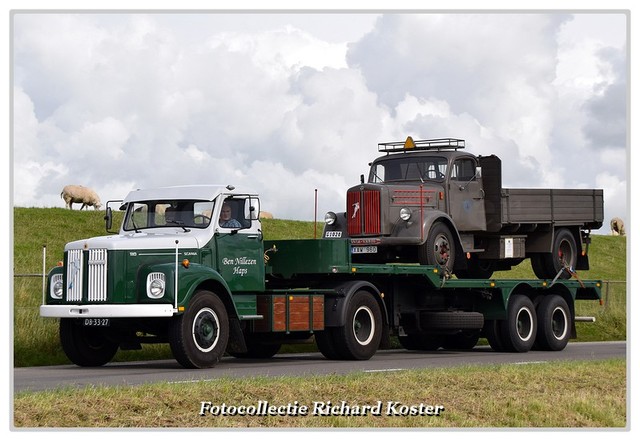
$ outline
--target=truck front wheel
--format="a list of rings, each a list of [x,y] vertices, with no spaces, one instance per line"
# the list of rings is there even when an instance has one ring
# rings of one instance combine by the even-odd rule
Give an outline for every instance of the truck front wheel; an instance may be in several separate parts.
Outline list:
[[[422,265],[431,265],[446,269],[449,273],[453,272],[455,257],[455,242],[452,234],[449,228],[443,222],[437,222],[432,225],[426,241],[420,248],[419,253],[419,260]]]
[[[229,335],[229,329],[228,316],[223,303],[218,296],[209,291],[201,290],[195,294],[185,313],[173,318],[169,330],[169,341],[172,353],[177,361],[186,368],[206,368],[211,367],[218,363],[227,346]]]
[[[118,343],[109,339],[107,333],[108,331],[103,328],[84,327],[75,319],[65,319],[61,319],[59,328],[61,345],[67,357],[76,365],[86,367],[92,367],[101,366],[111,361],[118,349]]]
[[[380,308],[377,302],[370,293],[363,291],[358,291],[350,298],[347,308],[347,320],[344,326],[337,328],[335,337],[336,351],[343,359],[364,360],[371,358],[375,353],[379,347],[382,335],[382,316]]]

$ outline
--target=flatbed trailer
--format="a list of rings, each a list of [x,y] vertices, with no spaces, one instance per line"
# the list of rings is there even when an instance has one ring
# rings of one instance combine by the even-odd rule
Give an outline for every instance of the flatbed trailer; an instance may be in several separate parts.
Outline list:
[[[355,330],[363,325],[346,313],[349,304],[357,293],[365,293],[375,300],[380,311],[382,340],[391,335],[396,335],[407,349],[469,349],[475,345],[480,337],[486,337],[494,350],[525,352],[533,347],[550,350],[562,350],[570,338],[576,338],[575,300],[599,300],[601,296],[601,282],[558,278],[554,280],[526,279],[455,279],[437,266],[413,264],[371,264],[353,263],[348,240],[317,241],[313,240],[265,241],[265,249],[270,250],[266,279],[268,288],[278,288],[279,293],[287,292],[291,295],[318,295],[323,300],[325,329],[316,329],[316,340],[329,340],[324,346],[341,346],[338,335],[345,335],[345,327]],[[369,327],[373,326],[377,311],[367,311],[362,317]],[[295,306],[286,305],[287,314],[295,314]],[[273,310],[262,310],[265,317],[272,315]],[[276,295],[275,290],[270,290],[264,296]],[[319,342],[320,349],[331,354],[331,350],[323,350],[323,344]],[[361,306],[352,306],[353,311]]]

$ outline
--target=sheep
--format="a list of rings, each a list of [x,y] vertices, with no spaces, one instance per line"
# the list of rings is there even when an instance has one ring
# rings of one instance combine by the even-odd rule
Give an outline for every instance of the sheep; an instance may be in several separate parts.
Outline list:
[[[611,231],[612,235],[619,235],[624,236],[625,234],[624,223],[621,218],[615,217],[611,219],[610,223]]]
[[[260,211],[259,218],[262,219],[273,219],[273,215],[269,212],[265,211]]]
[[[72,209],[73,203],[82,203],[80,210],[84,209],[86,207],[93,206],[95,211],[96,210],[100,209],[102,205],[98,196],[92,189],[78,185],[66,185],[63,189],[60,196],[64,199],[67,208]]]

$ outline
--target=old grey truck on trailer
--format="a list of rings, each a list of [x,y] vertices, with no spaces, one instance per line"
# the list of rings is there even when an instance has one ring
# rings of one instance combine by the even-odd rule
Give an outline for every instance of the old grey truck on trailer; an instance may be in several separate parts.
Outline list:
[[[599,189],[519,189],[502,187],[502,162],[496,155],[476,156],[464,151],[465,141],[461,139],[443,138],[415,141],[409,136],[405,142],[379,143],[378,151],[385,154],[371,162],[367,183],[361,175],[361,183],[347,190],[346,211],[326,213],[323,237],[327,239],[350,239],[354,261],[364,263],[398,262],[436,265],[459,278],[489,278],[496,270],[507,270],[529,257],[534,272],[540,279],[571,278],[571,271],[589,269],[588,250],[591,230],[601,228],[603,220],[603,191]]]

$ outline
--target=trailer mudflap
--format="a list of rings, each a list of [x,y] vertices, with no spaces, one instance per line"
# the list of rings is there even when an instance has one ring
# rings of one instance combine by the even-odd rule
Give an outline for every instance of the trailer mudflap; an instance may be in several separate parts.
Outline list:
[[[324,330],[324,295],[311,292],[303,293],[286,291],[261,295],[257,295],[257,312],[264,317],[254,322],[254,332],[274,332],[315,331]]]

